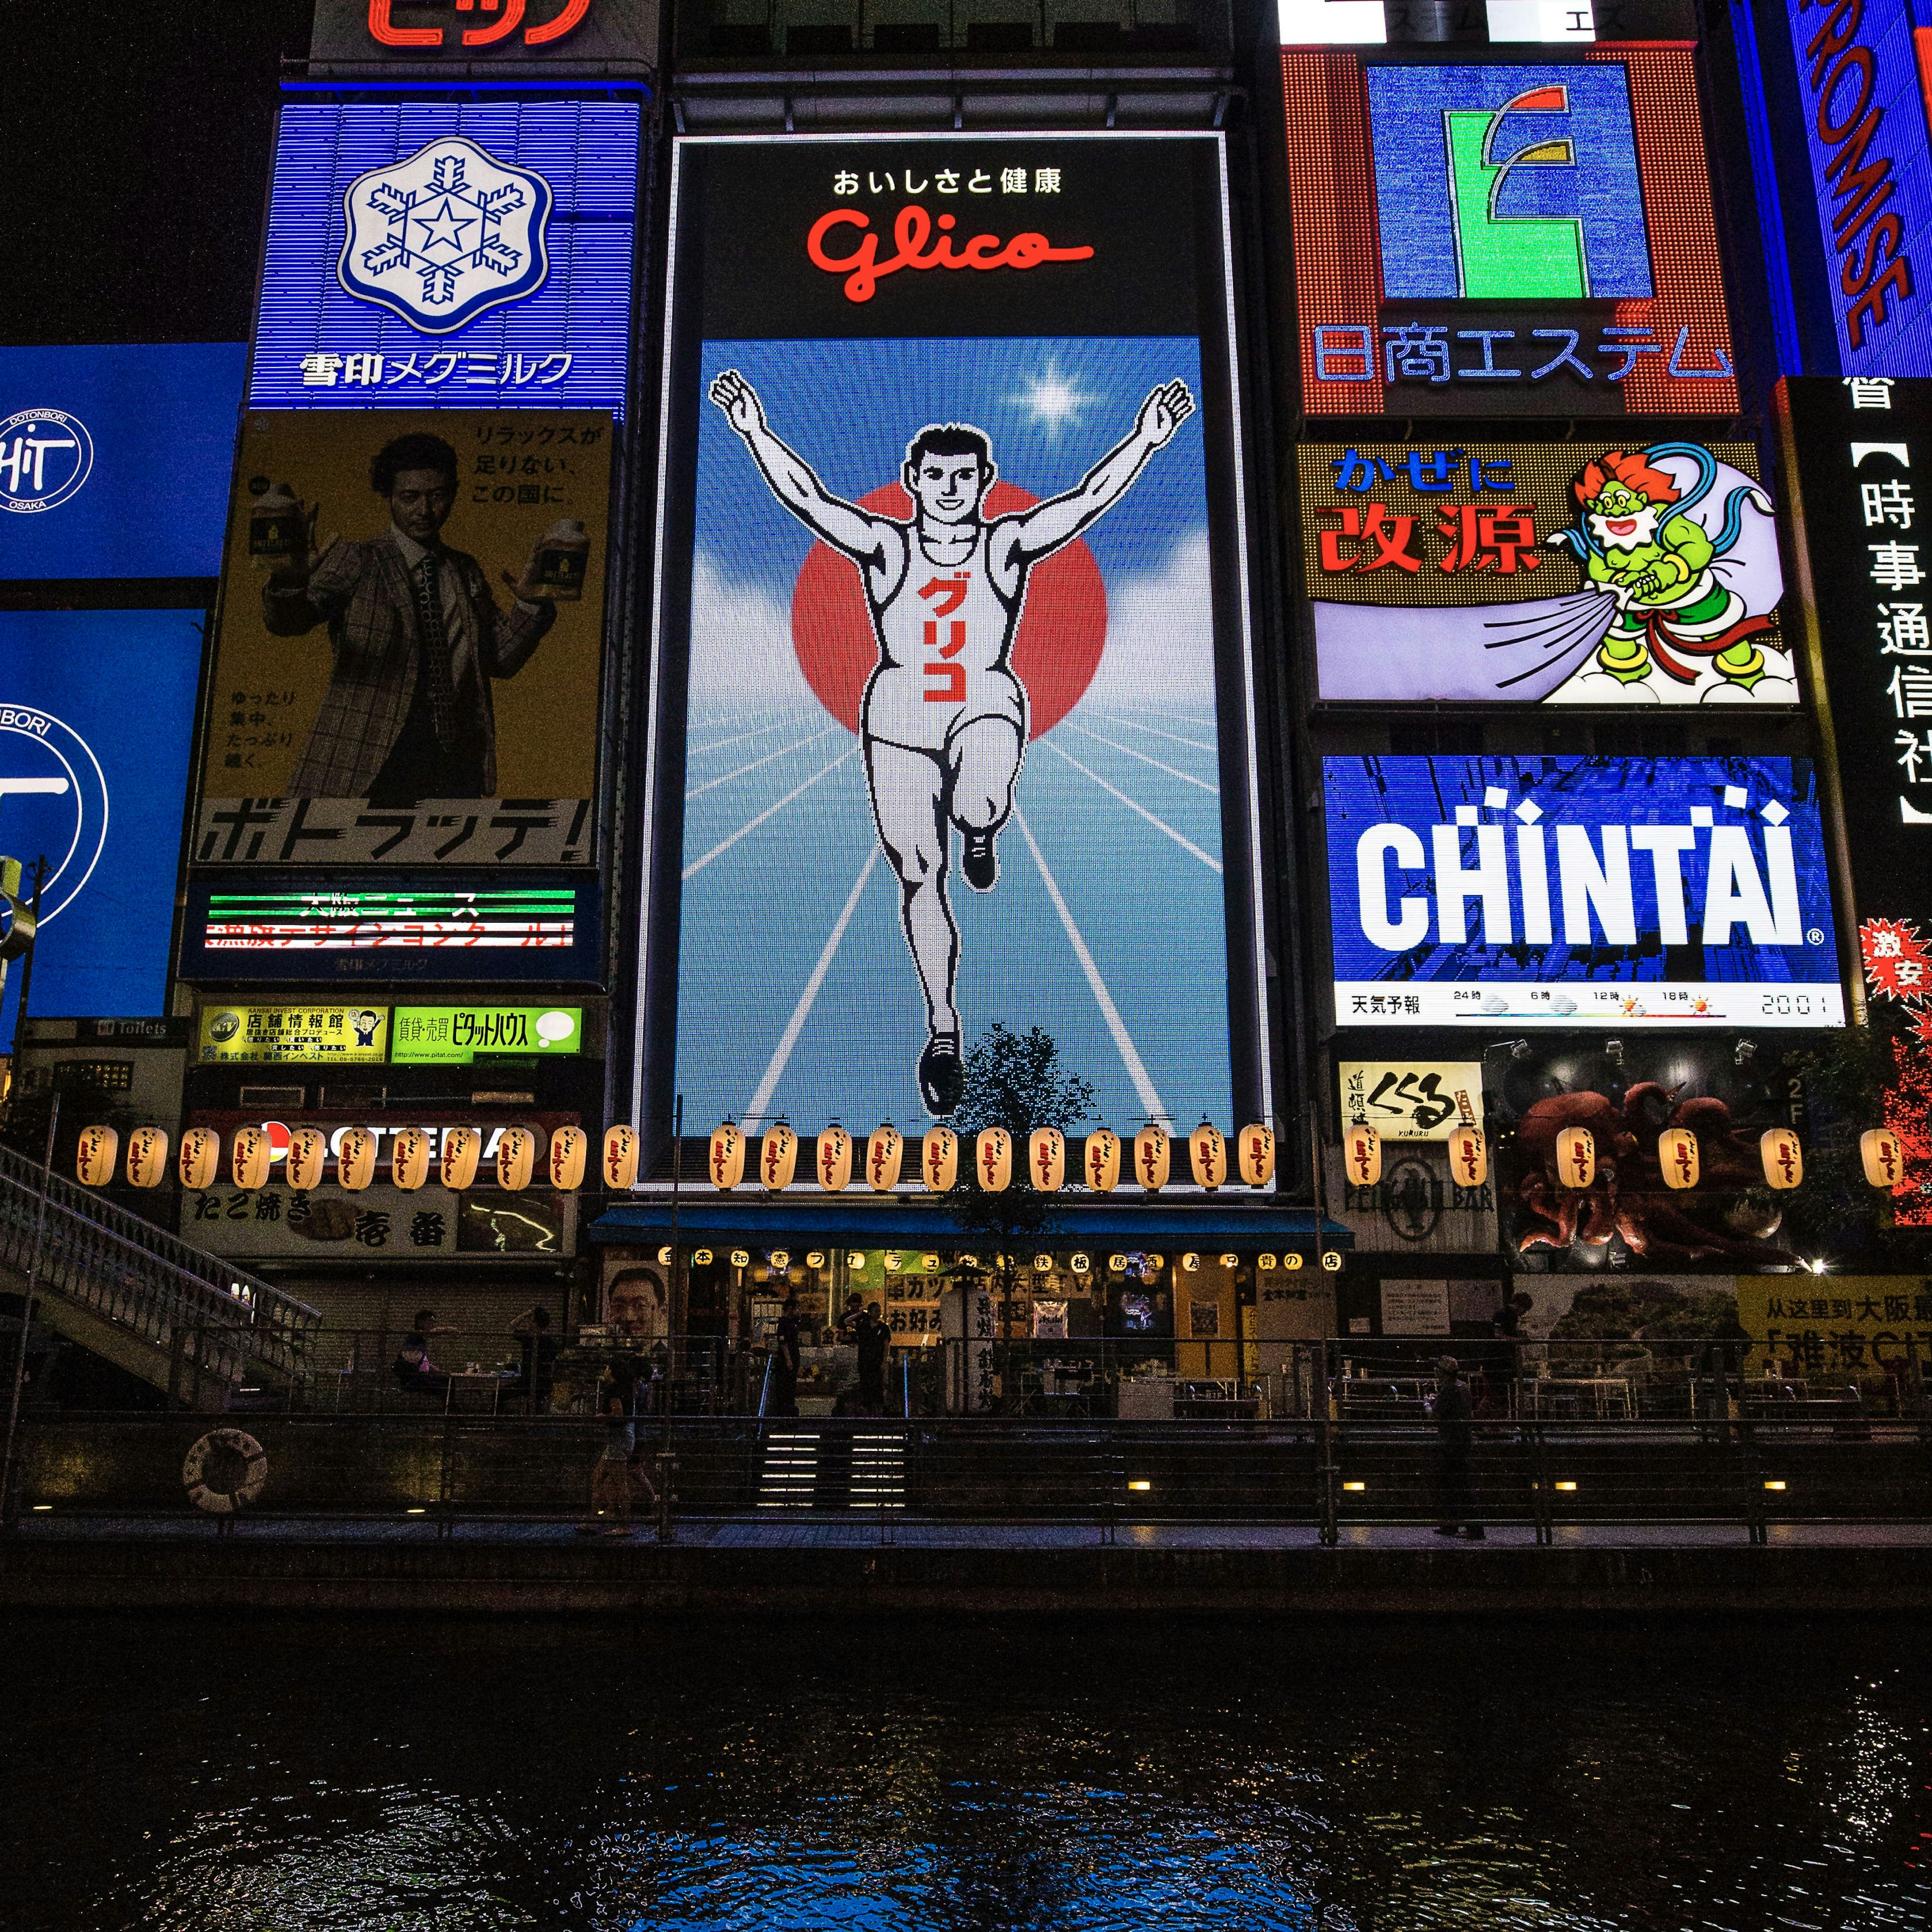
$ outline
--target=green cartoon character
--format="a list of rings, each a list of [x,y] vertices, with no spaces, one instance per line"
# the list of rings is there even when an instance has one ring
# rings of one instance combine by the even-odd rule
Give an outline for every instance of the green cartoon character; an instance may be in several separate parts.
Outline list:
[[[1745,599],[1712,568],[1737,544],[1744,503],[1769,511],[1754,485],[1733,489],[1726,501],[1724,526],[1714,536],[1688,512],[1708,494],[1719,469],[1710,453],[1694,445],[1670,444],[1640,452],[1611,452],[1586,465],[1572,489],[1582,512],[1577,525],[1550,538],[1576,550],[1591,585],[1615,596],[1617,608],[1596,658],[1600,669],[1625,685],[1647,680],[1654,666],[1682,684],[1695,683],[1700,668],[1684,659],[1706,659],[1728,684],[1748,692],[1766,675],[1766,658],[1752,639],[1772,626],[1768,616],[1747,615]],[[1684,485],[1657,463],[1659,458],[1688,458],[1696,466],[1696,480]]]

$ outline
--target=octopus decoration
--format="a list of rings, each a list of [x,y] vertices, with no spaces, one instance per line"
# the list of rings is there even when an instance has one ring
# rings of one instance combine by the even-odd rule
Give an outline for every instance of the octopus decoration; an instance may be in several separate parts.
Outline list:
[[[1771,1242],[1781,1226],[1782,1210],[1763,1198],[1762,1178],[1756,1138],[1734,1129],[1726,1103],[1711,1096],[1677,1100],[1677,1090],[1647,1081],[1629,1088],[1620,1106],[1604,1094],[1576,1091],[1537,1101],[1522,1116],[1513,1150],[1526,1223],[1516,1242],[1518,1252],[1606,1246],[1615,1236],[1653,1265],[1720,1258],[1789,1267],[1798,1258]],[[1679,1194],[1666,1184],[1656,1154],[1657,1136],[1666,1126],[1685,1126],[1697,1136],[1702,1162],[1702,1184],[1694,1195]],[[1596,1171],[1588,1188],[1562,1186],[1556,1171],[1556,1139],[1563,1130],[1586,1127],[1596,1141]]]

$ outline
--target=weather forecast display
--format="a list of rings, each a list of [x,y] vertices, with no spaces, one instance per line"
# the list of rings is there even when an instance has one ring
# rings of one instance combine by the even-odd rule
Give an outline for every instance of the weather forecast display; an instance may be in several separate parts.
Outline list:
[[[1844,1024],[1832,912],[1815,778],[1808,761],[1782,758],[1329,758],[1324,761],[1336,1016],[1339,1025],[1616,1026],[1696,1024],[1803,1028]]]
[[[1046,1030],[1108,1120],[1219,1119],[1257,1096],[1246,646],[1218,138],[966,136],[683,142],[678,145],[658,681],[666,710],[650,781],[657,849],[647,929],[652,1010],[676,1000],[675,1058],[645,1066],[648,1108],[681,1092],[688,1120],[926,1122],[958,1106],[964,1057],[993,1024]]]
[[[37,857],[46,856],[31,1010],[38,1016],[142,1015],[163,1010],[182,836],[182,806],[202,648],[199,613],[138,611],[0,614],[0,849],[32,868]],[[8,973],[0,1037],[11,1039],[20,973],[17,964]]]
[[[1598,46],[1522,59],[1423,60],[1342,49],[1284,50],[1292,218],[1304,405],[1313,414],[1607,416],[1730,412],[1739,406],[1690,47]]]
[[[487,100],[285,104],[281,112],[248,401],[256,408],[589,407],[622,412],[628,338],[640,118],[635,103]]]

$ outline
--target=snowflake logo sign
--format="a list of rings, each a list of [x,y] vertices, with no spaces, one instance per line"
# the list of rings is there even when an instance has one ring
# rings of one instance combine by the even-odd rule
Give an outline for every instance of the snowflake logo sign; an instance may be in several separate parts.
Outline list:
[[[548,268],[544,235],[554,200],[548,182],[536,173],[502,163],[466,138],[448,136],[431,142],[407,159],[361,176],[345,193],[346,236],[338,266],[338,281],[350,295],[388,309],[421,332],[451,334],[488,310],[524,298],[543,285]]]

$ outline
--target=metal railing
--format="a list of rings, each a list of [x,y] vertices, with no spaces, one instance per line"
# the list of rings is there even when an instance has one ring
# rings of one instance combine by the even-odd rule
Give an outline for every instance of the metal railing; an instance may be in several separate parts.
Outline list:
[[[308,1347],[322,1323],[320,1312],[229,1262],[200,1250],[0,1146],[0,1265],[23,1279],[38,1263],[35,1294],[56,1296],[150,1346],[177,1388],[188,1370],[197,1390],[204,1376],[225,1388],[256,1364],[293,1382],[305,1374]]]
[[[1330,1544],[1359,1530],[1459,1522],[1526,1532],[1544,1545],[1572,1526],[1654,1524],[1732,1526],[1760,1543],[1780,1523],[1932,1522],[1932,1448],[1918,1426],[1881,1422],[1853,1436],[1828,1424],[1530,1422],[1475,1424],[1470,1450],[1453,1468],[1433,1426],[1310,1420],[1242,1426],[1100,1423],[1072,1426],[981,1419],[670,1418],[638,1420],[634,1460],[656,1496],[638,1486],[634,1520],[668,1537],[691,1519],[843,1523],[890,1538],[900,1523],[1034,1523],[1093,1530],[1107,1540],[1124,1524],[1227,1523],[1304,1528]],[[601,1421],[571,1417],[472,1417],[450,1412],[420,1416],[266,1415],[238,1419],[266,1453],[266,1479],[248,1514],[296,1520],[560,1522],[592,1519],[592,1480],[609,1438]],[[182,1458],[211,1421],[188,1416],[40,1414],[22,1424],[16,1506],[28,1522],[52,1517],[196,1518],[183,1486]]]

